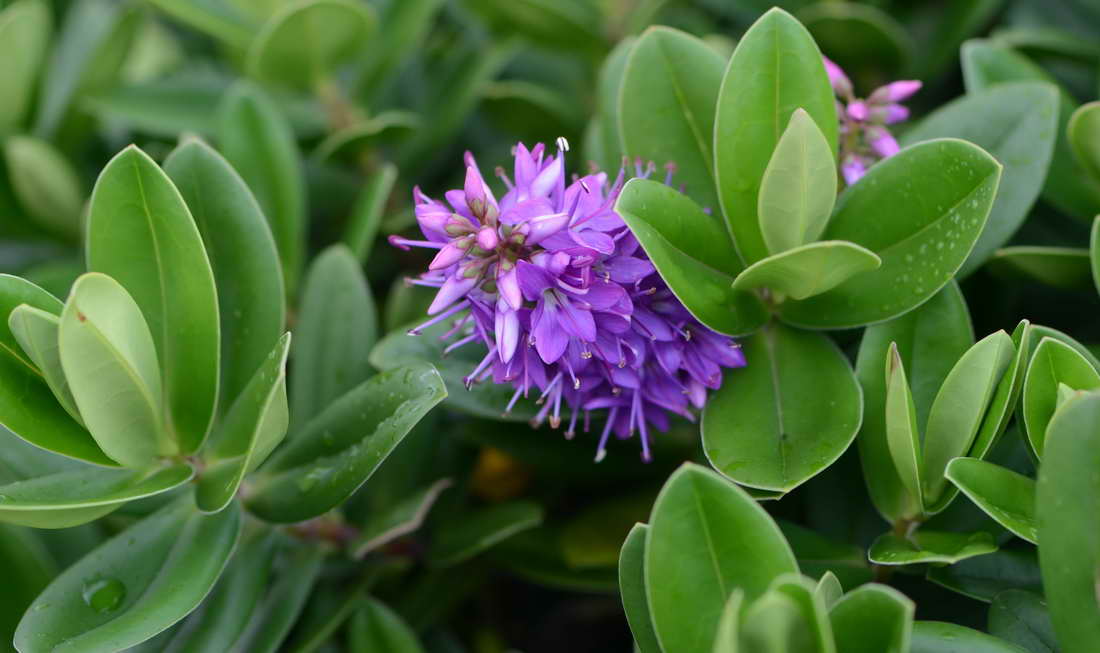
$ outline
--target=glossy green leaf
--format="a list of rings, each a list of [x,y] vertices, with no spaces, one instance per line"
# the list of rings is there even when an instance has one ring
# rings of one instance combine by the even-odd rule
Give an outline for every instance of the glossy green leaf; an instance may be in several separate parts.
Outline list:
[[[1100,181],[1091,177],[1076,161],[1068,136],[1067,126],[1078,102],[1063,89],[1059,88],[1058,134],[1042,193],[1044,199],[1066,213],[1084,219],[1091,219],[1100,209]],[[964,44],[960,52],[964,80],[967,91],[973,93],[996,85],[1021,81],[1034,81],[1053,82],[1054,78],[1036,64],[1012,49],[987,40],[975,39]]]
[[[739,653],[740,647],[740,624],[742,608],[744,597],[744,591],[736,588],[730,595],[723,609],[716,634],[712,653]],[[640,653],[647,653],[648,650],[638,647]],[[659,648],[651,650],[660,652]]]
[[[162,383],[153,337],[138,305],[128,292],[113,279],[101,273],[87,273],[76,282],[60,319],[59,338],[60,359],[74,399],[87,427],[104,453],[125,466],[138,467],[148,466],[159,456],[171,455],[178,452],[178,444],[164,431],[162,407]]]
[[[742,342],[746,359],[753,361],[747,368],[727,371],[721,388],[712,395],[704,410],[701,427],[704,447],[708,459],[718,471],[739,483],[762,489],[788,491],[806,481],[836,460],[852,442],[859,428],[862,414],[862,392],[846,358],[826,336],[776,324],[765,328]],[[831,389],[828,396],[818,390],[826,387]]]
[[[398,177],[398,170],[392,163],[385,163],[371,176],[358,197],[344,234],[343,241],[361,263],[366,261],[375,242],[387,203]]]
[[[749,264],[768,256],[758,216],[758,198],[766,168],[794,111],[800,108],[806,111],[824,135],[831,153],[837,148],[837,122],[834,94],[822,63],[821,54],[809,33],[797,20],[782,10],[773,9],[757,20],[741,39],[725,73],[719,95],[714,136],[716,177],[722,211],[741,258]]]
[[[218,427],[204,453],[205,469],[196,489],[195,502],[203,512],[216,512],[225,508],[236,494],[246,474],[260,465],[282,440],[286,434],[289,423],[285,376],[286,361],[292,337],[287,333],[278,342],[234,403]]]
[[[888,586],[877,584],[866,584],[839,598],[831,608],[829,614],[838,651],[844,653],[908,653],[915,609],[914,603],[903,594]]]
[[[838,600],[843,596],[844,592],[842,585],[836,575],[831,571],[827,571],[821,577],[815,589],[815,593],[820,597],[824,604],[826,609],[831,609]]]
[[[922,451],[921,434],[917,426],[916,409],[906,376],[903,363],[896,342],[891,344],[886,361],[886,372],[885,425],[888,449],[896,471],[905,491],[907,502],[910,506],[903,517],[910,518],[919,516],[924,510],[924,500],[922,472]]]
[[[1041,458],[1045,447],[1046,431],[1057,406],[1059,384],[1064,384],[1075,390],[1092,390],[1100,387],[1100,375],[1090,362],[1067,344],[1049,337],[1044,337],[1039,343],[1028,366],[1024,382],[1022,400],[1022,413],[1028,441],[1036,455]]]
[[[1090,102],[1076,109],[1071,116],[1066,128],[1066,136],[1079,164],[1091,175],[1094,180],[1100,180],[1100,102]]]
[[[804,301],[783,303],[779,311],[784,321],[811,328],[846,328],[879,322],[902,314],[924,303],[950,281],[970,252],[984,225],[998,187],[1001,165],[982,149],[960,140],[944,139],[919,143],[873,166],[865,177],[844,192],[823,238],[846,240],[869,249],[880,257],[883,265],[874,272],[855,277],[828,292]],[[892,216],[888,221],[881,218],[887,211]]]
[[[272,585],[249,620],[248,627],[230,651],[234,653],[274,653],[283,650],[281,647],[300,615],[321,571],[325,556],[324,548],[316,545],[305,545],[292,551],[284,569],[277,581]]]
[[[295,431],[319,414],[335,400],[367,379],[371,372],[368,356],[377,338],[377,318],[375,306],[358,260],[346,246],[338,244],[327,249],[314,260],[305,279],[296,327],[296,338],[292,353],[293,368],[290,377],[292,425]]]
[[[57,298],[33,283],[22,278],[0,273],[0,314],[10,317],[11,312],[23,304],[56,316],[60,315],[63,305]],[[10,326],[10,319],[0,320],[0,352],[27,367],[30,371],[37,372],[38,368],[32,357],[25,351],[19,339]]]
[[[1050,84],[1032,81],[999,85],[970,93],[942,107],[903,134],[901,142],[906,145],[936,138],[954,137],[971,142],[986,150],[1004,166],[1003,177],[987,221],[971,253],[959,270],[960,277],[969,275],[1010,238],[1024,221],[1042,189],[1057,138],[1058,98],[1056,90]]]
[[[348,653],[371,653],[383,651],[390,653],[422,653],[423,649],[412,629],[391,609],[373,597],[366,597],[362,606],[353,616],[348,629]]]
[[[1044,338],[1049,337],[1067,345],[1089,362],[1094,369],[1100,370],[1100,359],[1095,355],[1083,344],[1062,331],[1041,324],[1032,324],[1032,335],[1030,339],[1030,349],[1026,358],[1029,364],[1035,350]]]
[[[616,207],[672,291],[695,317],[714,330],[731,335],[748,334],[761,326],[768,319],[764,307],[754,295],[732,289],[732,282],[742,270],[730,240],[716,219],[704,213],[691,199],[672,188],[655,181],[635,179],[627,183],[617,201]]]
[[[733,283],[733,289],[747,291],[766,287],[778,297],[788,296],[793,299],[801,300],[827,291],[855,276],[878,268],[882,262],[876,254],[860,246],[844,241],[822,241],[794,247],[763,259],[749,266],[736,277]]]
[[[1033,479],[994,464],[971,458],[956,458],[948,465],[946,475],[966,496],[997,522],[1018,536],[1032,543],[1037,543],[1037,529],[1035,511],[1035,483]]]
[[[757,210],[760,223],[761,234],[769,252],[774,254],[816,241],[826,227],[836,199],[837,177],[835,156],[825,136],[807,112],[800,108],[795,110],[773,153],[761,180]]]
[[[438,567],[449,567],[465,561],[491,548],[498,543],[520,532],[540,525],[544,518],[543,509],[537,504],[527,501],[511,501],[476,510],[467,514],[455,515],[453,519],[447,520],[435,534],[428,556],[431,565]]]
[[[619,591],[626,617],[639,653],[661,653],[661,648],[654,630],[646,590],[644,566],[646,543],[649,526],[639,523],[632,528],[622,546],[618,566]],[[735,612],[731,619],[733,628],[737,626],[738,616]],[[715,653],[720,653],[719,642],[716,642]]]
[[[834,637],[827,609],[822,599],[815,594],[816,584],[812,580],[798,574],[784,574],[774,579],[767,594],[774,592],[789,598],[795,603],[806,627],[805,636],[805,645],[794,648],[791,651],[804,651],[808,653],[837,653]]]
[[[306,193],[303,169],[291,125],[270,98],[258,87],[246,82],[239,82],[225,94],[219,109],[218,134],[219,149],[252,190],[270,226],[283,268],[283,275],[287,293],[291,295],[295,292],[304,256],[306,220]]]
[[[156,470],[143,472],[89,468],[43,476],[0,486],[0,521],[38,528],[66,528],[91,521],[111,512],[127,502],[169,491],[192,479],[193,471],[188,465],[180,464]]]
[[[927,574],[928,580],[976,600],[991,602],[998,593],[1010,589],[1023,589],[1042,592],[1042,580],[1036,550],[1031,549],[1002,549],[990,554],[970,558],[951,565],[929,567]]]
[[[413,532],[420,528],[439,495],[452,485],[452,480],[444,478],[417,491],[380,514],[370,516],[348,548],[356,558],[361,558],[395,540]]]
[[[278,255],[271,232],[258,204],[243,180],[221,155],[200,140],[190,139],[175,149],[165,161],[164,168],[183,196],[202,236],[212,267],[218,293],[221,345],[220,412],[227,411],[251,379],[281,335],[285,321],[285,296]]]
[[[89,271],[104,273],[119,282],[133,298],[149,326],[157,352],[163,384],[165,420],[170,434],[185,455],[200,449],[214,419],[218,390],[219,364],[219,314],[213,274],[198,229],[178,189],[150,157],[132,145],[114,157],[102,171],[93,190],[88,221],[87,258]],[[90,426],[88,415],[81,410]]]
[[[596,92],[597,136],[599,140],[602,156],[597,160],[602,170],[612,170],[622,162],[623,148],[619,127],[619,101],[627,62],[636,40],[633,36],[621,40],[606,57],[598,73]]]
[[[38,598],[21,622],[16,634],[16,646],[25,653],[121,650],[140,643],[164,630],[191,612],[212,588],[235,547],[241,523],[240,510],[233,509],[208,517],[194,511],[189,497],[172,503],[109,540],[57,577]]]
[[[11,311],[8,321],[9,328],[21,346],[24,352],[38,369],[57,400],[70,416],[79,423],[83,423],[62,367],[59,346],[59,331],[60,319],[56,314],[25,304],[21,304]]]
[[[645,546],[645,579],[648,602],[658,640],[665,651],[705,651],[711,648],[724,605],[730,593],[739,588],[744,591],[747,600],[752,601],[764,593],[774,578],[784,573],[798,573],[797,564],[789,546],[768,514],[742,490],[713,472],[686,462],[666,483],[655,503]]]
[[[377,20],[372,7],[349,0],[304,0],[286,6],[269,20],[255,37],[249,49],[246,67],[251,75],[263,81],[288,85],[307,91],[333,74],[337,68],[359,52],[375,32]]]
[[[414,364],[378,374],[355,388],[333,403],[276,452],[254,477],[255,481],[246,504],[250,511],[268,521],[279,523],[292,523],[315,517],[338,505],[362,485],[423,415],[447,395],[438,371],[425,364]]]
[[[1025,649],[982,632],[951,623],[931,621],[918,621],[914,623],[910,653],[1028,653]]]
[[[1098,292],[1100,292],[1100,216],[1097,216],[1093,223],[1090,235],[1090,265],[1091,273],[1094,285]]]
[[[1055,634],[1045,599],[1039,594],[1022,590],[1008,590],[998,594],[994,599],[989,611],[988,628],[990,634],[1018,645],[1033,653],[1057,653],[1060,649]]]
[[[3,143],[4,156],[15,195],[30,217],[50,231],[68,239],[77,239],[81,234],[81,217],[85,196],[81,181],[71,163],[49,143],[27,136],[11,136]]]
[[[926,505],[930,511],[937,512],[944,507],[945,491],[949,483],[944,475],[947,464],[952,459],[966,454],[973,444],[988,406],[1001,379],[1010,365],[1016,353],[1011,337],[1003,331],[999,331],[979,341],[961,357],[946,378],[931,407],[923,441],[922,479]]]
[[[701,206],[718,211],[718,202],[714,182],[713,140],[715,112],[725,61],[701,40],[687,33],[656,25],[644,32],[630,49],[618,97],[618,128],[624,156],[655,162],[659,167],[674,161],[676,184],[685,184],[685,192]]]
[[[903,565],[927,563],[940,563],[951,564],[970,557],[983,555],[998,550],[991,535],[985,532],[967,533],[940,532],[922,529],[907,536],[900,536],[894,533],[886,533],[878,537],[873,543],[868,553],[868,557],[873,563],[883,565]]]
[[[1054,625],[1062,650],[1069,652],[1088,651],[1100,638],[1100,597],[1096,593],[1097,575],[1100,565],[1100,479],[1096,472],[1100,465],[1100,394],[1088,393],[1070,400],[1059,409],[1050,422],[1037,485],[1036,513],[1038,518],[1039,554],[1045,591]]]
[[[0,95],[4,100],[0,105],[0,135],[18,130],[32,101],[35,85],[47,53],[52,29],[49,4],[43,0],[19,0],[6,7],[0,14],[0,60],[5,61],[5,73],[0,81]]]
[[[1015,353],[1012,361],[997,386],[968,455],[973,458],[984,459],[1004,432],[1014,412],[1023,389],[1024,378],[1035,337],[1035,331],[1027,320],[1022,320],[1013,331],[1012,338]]]
[[[758,653],[793,653],[803,651],[818,653],[821,649],[821,640],[814,636],[813,628],[801,604],[793,597],[783,592],[770,590],[745,608],[738,634],[739,638],[738,650],[751,651]]]
[[[253,37],[255,27],[241,9],[242,3],[219,0],[149,0],[153,6],[179,21],[198,31],[209,35],[239,49],[246,48]]]
[[[1032,246],[1016,246],[999,249],[995,252],[989,262],[991,269],[1010,277],[1021,277],[1054,287],[1073,290],[1092,288],[1091,268],[1088,250],[1083,248]]]

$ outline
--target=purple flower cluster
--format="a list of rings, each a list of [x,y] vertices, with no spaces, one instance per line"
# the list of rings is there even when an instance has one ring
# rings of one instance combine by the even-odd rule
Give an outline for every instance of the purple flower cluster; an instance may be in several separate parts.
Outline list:
[[[909,98],[921,88],[922,82],[915,80],[903,80],[892,82],[875,90],[865,99],[855,97],[852,83],[842,69],[829,59],[823,57],[826,70],[833,88],[838,98],[837,106],[840,123],[840,164],[841,172],[847,184],[853,184],[864,175],[869,167],[879,160],[890,157],[899,150],[899,145],[886,126],[907,120],[909,116],[909,109],[899,103]]]
[[[439,289],[427,313],[435,317],[409,334],[446,319],[454,322],[443,338],[454,339],[445,351],[480,341],[489,351],[466,379],[467,385],[487,380],[510,384],[516,389],[504,412],[510,411],[521,396],[536,396],[541,406],[532,424],[561,425],[564,401],[568,409],[567,439],[575,435],[579,419],[587,433],[593,412],[606,413],[595,458],[602,461],[611,432],[622,440],[639,433],[643,460],[650,461],[650,427],[667,430],[670,413],[693,419],[692,410],[702,407],[708,390],[720,387],[723,367],[742,367],[746,362],[738,346],[729,338],[708,329],[692,317],[667,286],[613,206],[626,178],[623,170],[612,183],[604,172],[594,172],[566,183],[564,139],[559,139],[557,155],[550,156],[543,145],[515,147],[512,179],[499,167],[496,172],[507,191],[497,200],[470,153],[465,154],[465,188],[445,192],[446,204],[414,189],[415,213],[425,241],[391,237],[390,242],[400,248],[423,247],[438,250],[426,274],[409,282]],[[634,165],[636,176],[649,177],[655,167]]]

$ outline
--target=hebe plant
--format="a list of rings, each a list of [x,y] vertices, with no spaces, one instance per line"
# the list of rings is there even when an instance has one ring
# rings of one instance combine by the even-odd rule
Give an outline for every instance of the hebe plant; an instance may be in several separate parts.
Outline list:
[[[0,438],[0,632],[17,651],[452,652],[635,650],[645,653],[1087,653],[1100,649],[1100,362],[1093,347],[1100,259],[1100,103],[1094,103],[1099,11],[1083,0],[958,2],[761,2],[472,0],[119,1],[0,1]],[[463,320],[462,306],[422,330],[435,290],[453,270],[376,242],[378,233],[431,248],[461,247],[483,307],[498,300],[496,247],[509,238],[527,266],[560,254],[573,311],[592,311],[597,338],[611,331],[584,294],[623,257],[660,283],[615,278],[616,291],[647,294],[646,311],[666,302],[661,350],[626,329],[607,341],[631,351],[593,357],[580,335],[567,340],[581,354],[553,361],[561,384],[579,360],[608,366],[599,386],[565,389],[493,374],[494,319]],[[603,421],[624,388],[606,382],[648,369],[645,355],[675,357],[692,332],[708,326],[712,346],[740,346],[737,363],[687,404],[671,381],[647,399],[665,433],[638,407],[610,439]],[[544,188],[553,210],[500,225],[487,208],[540,186],[510,170],[483,177],[453,163],[478,159],[483,171],[538,150],[538,169],[573,144],[566,168],[546,177],[585,196],[614,250],[524,240],[536,221],[568,237],[577,205]],[[512,353],[542,357],[528,322]],[[524,295],[503,315],[529,321],[538,301]],[[462,228],[432,235],[424,206],[446,220]],[[609,175],[586,188],[584,161]],[[570,397],[598,398],[571,415]]]

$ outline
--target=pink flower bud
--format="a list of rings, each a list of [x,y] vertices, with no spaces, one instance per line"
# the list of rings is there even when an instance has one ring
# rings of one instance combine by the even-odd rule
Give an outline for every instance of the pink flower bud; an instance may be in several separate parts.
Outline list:
[[[882,104],[899,102],[907,99],[917,92],[922,86],[922,82],[915,80],[901,80],[890,83],[875,90],[867,100],[873,104]]]

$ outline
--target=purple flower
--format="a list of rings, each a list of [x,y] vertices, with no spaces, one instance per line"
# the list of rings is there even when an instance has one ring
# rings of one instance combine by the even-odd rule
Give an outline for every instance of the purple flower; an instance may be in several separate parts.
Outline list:
[[[638,435],[644,460],[650,461],[650,429],[666,430],[670,413],[690,419],[703,406],[708,391],[720,386],[723,369],[746,365],[737,343],[699,323],[673,295],[613,206],[627,175],[625,167],[613,181],[600,171],[566,181],[564,154],[568,144],[559,138],[557,154],[550,156],[542,143],[528,149],[521,143],[515,146],[513,176],[496,170],[506,192],[497,199],[468,152],[464,188],[445,192],[446,205],[414,189],[415,213],[425,240],[391,237],[391,243],[402,248],[420,247],[438,250],[426,273],[409,282],[439,289],[428,311],[434,318],[409,332],[414,336],[432,324],[450,320],[447,352],[480,341],[488,352],[465,379],[467,386],[486,381],[511,384],[515,392],[503,411],[510,412],[520,397],[535,397],[540,407],[532,425],[547,421],[556,429],[567,416],[566,438],[573,438],[578,429],[593,430],[593,417],[603,416],[595,460],[603,459],[610,435],[623,439]],[[635,162],[632,175],[646,178],[656,170]]]
[[[899,150],[898,143],[886,127],[908,119],[910,110],[899,103],[911,97],[921,88],[922,82],[914,80],[903,80],[892,82],[873,91],[867,99],[855,98],[852,85],[844,71],[827,57],[823,57],[825,68],[837,97],[838,115],[840,122],[840,169],[846,183],[851,185],[864,175],[869,167],[879,160],[890,157]]]

